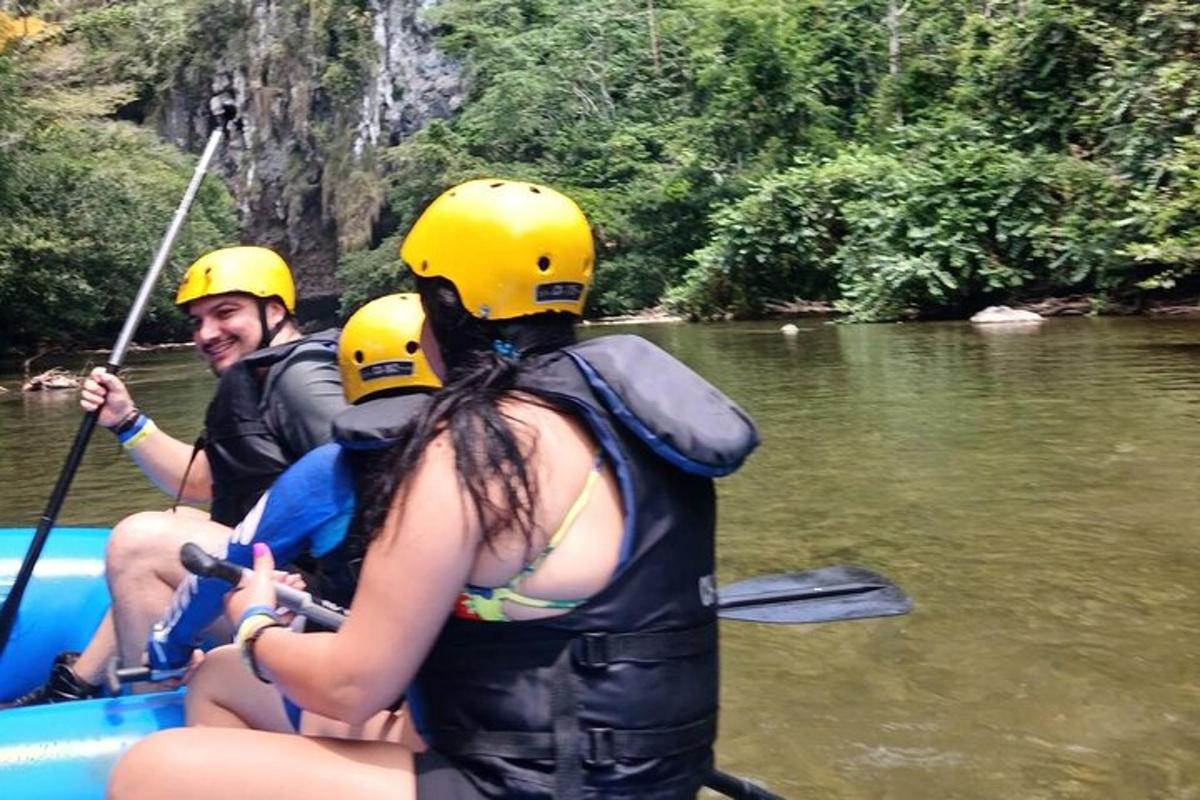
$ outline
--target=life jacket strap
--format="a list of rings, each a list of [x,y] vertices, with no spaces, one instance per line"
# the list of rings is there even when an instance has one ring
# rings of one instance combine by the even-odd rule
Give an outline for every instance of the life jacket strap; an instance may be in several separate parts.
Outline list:
[[[709,746],[717,733],[717,718],[714,714],[688,724],[667,728],[624,730],[596,727],[576,729],[573,737],[582,763],[590,767],[603,767],[624,759],[644,759],[670,756]],[[555,760],[558,750],[554,732],[437,730],[431,736],[436,752],[448,756],[487,756],[503,758],[538,760]]]
[[[564,652],[569,653],[571,661],[581,667],[599,669],[621,662],[654,662],[692,657],[713,651],[717,646],[718,633],[716,621],[692,628],[674,631],[647,631],[622,633],[594,632],[572,633],[557,637],[525,641],[517,645],[510,640],[487,642],[474,642],[438,647],[438,663],[440,670],[475,670],[482,661],[501,661],[510,669],[527,669],[552,666]]]
[[[576,670],[603,670],[619,662],[651,663],[687,658],[716,651],[718,634],[716,620],[693,628],[673,631],[603,632],[562,632],[557,636],[518,643],[508,641],[476,642],[438,648],[437,663],[441,673],[474,670],[482,660],[500,662],[510,669],[550,668],[549,681],[551,731],[500,731],[444,729],[425,731],[435,750],[447,756],[478,755],[518,759],[555,761],[554,796],[559,800],[583,798],[584,768],[610,765],[616,760],[664,757],[710,746],[716,735],[716,714],[678,727],[625,730],[583,726],[579,717]]]

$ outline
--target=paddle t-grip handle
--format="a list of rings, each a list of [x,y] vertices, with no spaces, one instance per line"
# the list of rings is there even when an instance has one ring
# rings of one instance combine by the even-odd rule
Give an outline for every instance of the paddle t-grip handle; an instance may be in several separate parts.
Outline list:
[[[120,694],[122,684],[144,682],[158,682],[183,677],[188,668],[184,667],[176,669],[162,670],[154,670],[148,666],[127,667],[123,668],[119,667],[119,657],[115,656],[107,661],[105,671],[104,680],[109,693],[114,696]]]
[[[275,581],[276,596],[280,605],[304,616],[314,624],[330,630],[337,630],[345,620],[347,610],[330,602],[313,598],[311,594]],[[181,547],[180,556],[181,563],[188,571],[201,577],[215,578],[236,586],[250,570],[211,555],[194,543],[188,542]]]
[[[188,542],[182,545],[180,552],[180,560],[183,566],[190,572],[202,577],[218,578],[235,586],[241,581],[243,568],[212,556],[195,543]]]

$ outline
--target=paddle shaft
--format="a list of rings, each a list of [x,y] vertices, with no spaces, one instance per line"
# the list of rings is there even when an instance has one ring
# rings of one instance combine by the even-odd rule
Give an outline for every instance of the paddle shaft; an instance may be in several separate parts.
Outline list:
[[[745,779],[721,771],[714,768],[709,771],[705,777],[704,785],[734,800],[784,800],[784,798],[756,785]]]
[[[0,655],[2,655],[10,639],[22,598],[80,464],[99,415],[98,409],[84,415],[71,448],[48,501],[14,582],[0,610]],[[109,373],[115,373],[120,367],[126,351],[141,320],[158,279],[221,139],[222,128],[219,123],[210,136],[189,184],[144,278],[105,368]]]

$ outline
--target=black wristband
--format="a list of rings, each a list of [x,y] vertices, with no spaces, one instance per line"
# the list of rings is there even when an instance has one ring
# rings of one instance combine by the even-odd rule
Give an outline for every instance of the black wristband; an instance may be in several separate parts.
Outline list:
[[[253,631],[245,640],[243,646],[243,655],[254,676],[263,683],[270,684],[273,682],[263,675],[260,670],[254,652],[255,646],[259,638],[265,630],[273,628],[287,628],[282,623],[275,622],[264,625]]]
[[[120,435],[130,430],[136,423],[141,414],[140,410],[135,406],[114,426],[108,429],[115,435]]]

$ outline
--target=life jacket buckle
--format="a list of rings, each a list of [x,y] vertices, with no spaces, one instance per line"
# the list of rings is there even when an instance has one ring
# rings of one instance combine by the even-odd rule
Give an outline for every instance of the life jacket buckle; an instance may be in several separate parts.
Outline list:
[[[611,766],[615,763],[614,750],[614,731],[610,728],[587,728],[586,732],[588,740],[583,760],[585,764],[591,767],[604,767]]]
[[[609,659],[607,643],[608,634],[600,632],[585,632],[579,638],[579,646],[576,653],[576,660],[579,665],[590,668],[603,668],[609,666]]]

